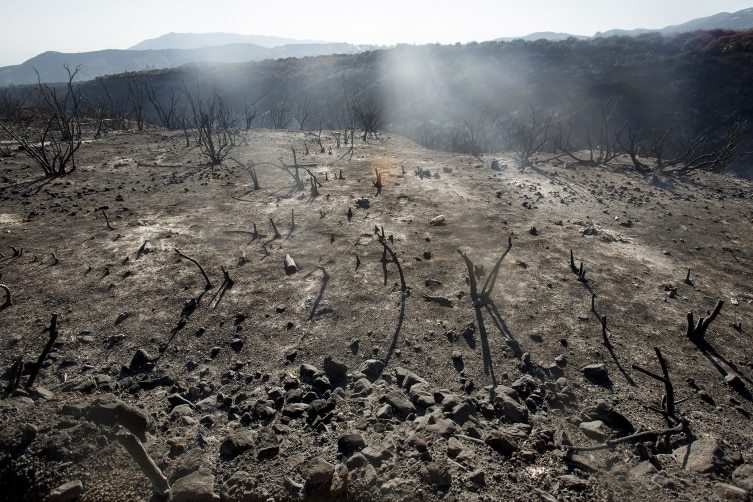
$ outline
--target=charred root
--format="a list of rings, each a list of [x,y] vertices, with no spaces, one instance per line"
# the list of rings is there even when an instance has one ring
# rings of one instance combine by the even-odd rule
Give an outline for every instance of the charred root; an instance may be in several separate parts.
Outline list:
[[[714,320],[722,309],[724,302],[723,300],[719,300],[711,314],[707,318],[700,317],[697,322],[694,322],[694,317],[692,312],[688,312],[687,317],[688,324],[687,331],[687,337],[697,345],[705,344],[705,335],[709,326]]]

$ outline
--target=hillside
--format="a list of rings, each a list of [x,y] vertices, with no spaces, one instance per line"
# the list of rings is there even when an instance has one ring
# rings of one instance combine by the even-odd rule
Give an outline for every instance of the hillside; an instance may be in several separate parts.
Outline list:
[[[79,53],[46,52],[18,65],[0,68],[0,86],[31,84],[37,81],[36,69],[43,82],[58,82],[65,81],[67,77],[64,65],[75,67],[80,65],[80,71],[77,77],[77,81],[87,81],[106,75],[157,69],[167,69],[191,63],[211,62],[216,63],[235,63],[293,57],[297,58],[330,54],[346,54],[360,52],[363,48],[347,44],[311,44],[301,43],[268,48],[253,44],[244,43],[218,46],[209,46],[192,49],[126,50],[108,50]]]
[[[114,76],[103,81],[122,108],[128,109],[128,83],[133,77],[168,101],[173,90],[189,88],[205,95],[218,92],[240,118],[250,102],[257,112],[252,127],[273,127],[271,111],[280,106],[286,110],[288,128],[299,128],[296,115],[300,106],[307,110],[306,128],[343,129],[348,119],[348,104],[355,100],[376,107],[384,127],[431,148],[471,153],[513,149],[515,142],[510,130],[529,120],[532,110],[541,122],[551,116],[552,126],[547,151],[554,151],[557,140],[566,137],[574,150],[583,149],[602,133],[604,111],[609,108],[610,142],[614,142],[614,132],[631,128],[642,132],[646,143],[655,131],[671,130],[665,153],[668,158],[680,151],[686,143],[711,126],[716,135],[713,140],[719,142],[737,119],[745,121],[744,138],[752,139],[753,97],[748,86],[753,76],[753,45],[750,32],[739,33],[719,31],[691,33],[668,38],[657,35],[604,38],[589,40],[492,42],[454,46],[400,46],[393,49],[344,55],[270,61],[233,65],[206,65],[132,76]],[[82,85],[82,91],[95,101],[102,92],[100,82]],[[753,174],[749,162],[737,164],[738,172]],[[146,111],[151,122],[159,122],[150,106]]]
[[[149,500],[151,483],[122,445],[131,445],[161,492],[169,486],[177,500],[554,500],[710,500],[717,496],[746,500],[753,483],[750,321],[753,311],[753,202],[750,182],[710,173],[649,181],[622,167],[574,168],[540,157],[524,172],[516,170],[509,152],[478,158],[427,150],[394,134],[356,145],[351,159],[324,130],[325,153],[304,154],[305,133],[254,130],[233,157],[247,164],[255,162],[260,188],[254,191],[249,172],[234,162],[206,167],[195,149],[185,149],[181,133],[112,134],[81,146],[74,175],[40,181],[20,154],[0,159],[1,275],[12,294],[12,305],[0,308],[0,367],[9,370],[20,355],[27,363],[22,382],[47,341],[51,315],[56,314],[57,337],[30,393],[21,388],[0,403],[0,489],[8,500],[41,500],[55,490],[87,500]],[[317,193],[297,188],[279,162],[293,163],[292,146],[322,184]],[[686,337],[686,315],[705,316],[721,298],[724,305],[700,344]],[[471,294],[493,274],[498,278],[489,294],[472,301]],[[673,394],[666,390],[654,346],[666,361]],[[212,284],[207,287],[196,265],[176,253],[176,248],[202,265]],[[642,432],[633,442],[604,442]],[[383,179],[380,193],[372,183],[377,169]],[[661,433],[674,419],[688,425]],[[374,232],[383,230],[389,254]],[[458,248],[474,262],[467,268]],[[286,270],[286,254],[296,263]]]

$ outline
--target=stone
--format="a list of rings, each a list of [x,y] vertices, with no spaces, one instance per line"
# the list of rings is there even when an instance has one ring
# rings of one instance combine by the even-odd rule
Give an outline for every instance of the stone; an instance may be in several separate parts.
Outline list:
[[[121,425],[143,441],[145,440],[145,434],[150,422],[148,415],[138,408],[129,405],[119,400],[108,402],[98,402],[86,408],[85,413],[86,418],[91,421],[106,426]]]
[[[378,419],[382,420],[386,420],[392,418],[392,408],[389,404],[385,404],[380,407],[376,411],[374,416]]]
[[[83,483],[79,480],[73,480],[57,487],[50,492],[46,500],[50,502],[64,502],[77,500],[83,492]]]
[[[181,456],[170,478],[172,480],[177,480],[193,472],[197,471],[202,467],[208,465],[206,456],[204,452],[201,448],[193,448]]]
[[[305,383],[311,384],[313,380],[315,374],[319,373],[318,369],[312,365],[308,364],[302,364],[299,369],[300,380]]]
[[[201,467],[196,471],[175,481],[172,485],[172,495],[171,502],[210,502],[219,501],[220,497],[214,493],[214,476],[208,467]]]
[[[607,437],[607,433],[604,428],[605,426],[603,421],[599,420],[594,420],[596,421],[582,422],[579,425],[579,429],[587,436],[598,441],[602,440]]]
[[[244,429],[236,429],[229,434],[222,442],[220,446],[220,455],[227,459],[232,459],[253,448],[254,447],[256,436],[251,432]]]
[[[366,378],[362,378],[353,383],[353,391],[354,395],[364,397],[369,395],[372,391],[372,385],[370,381]]]
[[[134,353],[128,368],[132,371],[136,371],[141,370],[147,367],[152,360],[152,358],[145,349],[141,348]]]
[[[724,465],[723,452],[718,442],[715,438],[710,437],[695,440],[689,445],[682,446],[674,451],[673,454],[678,463],[687,470],[705,474],[714,472],[718,470]]]
[[[414,384],[421,383],[428,385],[427,381],[414,373],[402,367],[397,367],[395,370],[395,376],[399,385],[405,390],[409,391]]]
[[[453,408],[452,413],[452,419],[460,425],[464,424],[474,416],[476,412],[475,406],[470,402],[466,401],[466,402],[459,404]]]
[[[427,425],[426,428],[427,431],[438,435],[444,437],[449,437],[453,435],[458,431],[458,427],[455,422],[451,420],[440,418]]]
[[[628,474],[631,478],[638,479],[650,479],[650,476],[658,472],[656,468],[652,463],[646,460],[639,463],[635,466],[629,470]]]
[[[235,352],[240,352],[240,351],[244,345],[244,343],[242,339],[238,338],[234,338],[231,342],[230,345],[231,349]]]
[[[528,409],[521,403],[508,395],[503,393],[495,396],[493,403],[495,411],[500,418],[505,418],[508,422],[517,423],[524,423],[528,421]]]
[[[465,479],[467,481],[480,486],[484,486],[486,484],[485,479],[485,472],[481,469],[477,469],[467,475]]]
[[[347,381],[348,366],[330,356],[324,358],[323,368],[324,372],[332,384],[336,386],[342,385]]]
[[[740,487],[750,492],[753,492],[753,465],[749,464],[742,464],[735,469],[732,475],[732,479],[735,484]]]
[[[357,434],[345,434],[338,439],[338,451],[347,458],[356,452],[363,450],[366,445],[361,435]]]
[[[268,460],[276,457],[279,453],[280,449],[278,441],[275,435],[271,430],[267,429],[261,436],[261,440],[258,441],[257,452],[257,460]]]
[[[606,368],[602,362],[585,366],[582,369],[583,374],[586,379],[595,384],[603,386],[608,386],[612,384]]]
[[[441,490],[446,490],[452,485],[452,475],[447,465],[436,462],[430,462],[422,467],[420,470],[420,475],[422,479],[426,484],[434,486]]]
[[[372,382],[376,381],[379,377],[384,369],[384,365],[383,361],[374,359],[365,360],[360,369],[361,374],[362,373]]]
[[[484,441],[488,446],[504,456],[509,457],[518,450],[518,446],[514,439],[506,434],[499,432],[493,432],[486,437]]]
[[[392,455],[389,451],[383,448],[375,446],[367,446],[360,452],[371,464],[378,465],[385,461],[389,459]]]
[[[720,499],[726,501],[737,501],[748,502],[750,499],[750,495],[748,491],[730,484],[719,482],[715,484],[715,492]]]
[[[329,494],[335,469],[333,465],[318,457],[316,457],[305,464],[303,468],[304,486],[304,493],[310,497],[325,496]]]
[[[330,490],[331,497],[335,499],[345,499],[347,496],[347,488],[348,468],[343,464],[335,464]]]
[[[440,226],[445,224],[446,223],[446,219],[445,215],[438,215],[434,217],[429,221],[430,225],[435,226]]]
[[[409,415],[416,413],[416,408],[402,392],[395,390],[386,393],[385,400],[393,409],[398,416],[404,419]]]
[[[606,425],[613,429],[620,431],[622,435],[632,434],[635,430],[630,420],[613,407],[603,400],[597,400],[596,405],[587,407],[581,414],[581,418],[585,421],[601,420]]]
[[[577,491],[585,489],[587,486],[587,482],[583,480],[572,474],[562,475],[557,478],[562,488],[564,488]]]

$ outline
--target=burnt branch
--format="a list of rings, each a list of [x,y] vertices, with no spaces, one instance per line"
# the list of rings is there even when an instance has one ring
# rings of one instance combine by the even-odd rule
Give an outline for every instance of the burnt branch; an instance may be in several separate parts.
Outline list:
[[[193,258],[190,257],[181,252],[178,248],[175,248],[175,252],[181,257],[188,260],[196,265],[200,271],[206,282],[205,286],[205,290],[209,290],[213,287],[211,282],[208,276],[203,268],[199,262]]]
[[[52,314],[51,318],[50,325],[45,331],[49,333],[49,338],[47,343],[38,358],[36,364],[32,367],[29,378],[26,384],[27,391],[28,390],[32,389],[37,376],[44,362],[52,348],[58,336],[57,324],[58,314]]]
[[[3,309],[7,307],[12,306],[12,301],[11,292],[9,288],[9,287],[4,284],[0,284],[0,289],[2,289],[5,293],[5,299],[4,304],[0,305],[0,309]]]
[[[155,493],[160,496],[164,496],[170,493],[170,486],[167,479],[153,460],[148,454],[140,440],[133,434],[127,432],[123,432],[116,435],[118,441],[131,456],[136,463],[149,480]]]

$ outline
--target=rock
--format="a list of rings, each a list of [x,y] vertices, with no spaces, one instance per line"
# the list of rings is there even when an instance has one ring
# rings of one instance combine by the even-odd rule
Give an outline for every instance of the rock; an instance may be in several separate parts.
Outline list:
[[[329,494],[334,474],[334,466],[319,457],[316,457],[305,464],[303,469],[304,485],[304,493],[310,497],[325,496]]]
[[[726,501],[737,501],[748,502],[750,499],[750,494],[746,490],[730,484],[719,482],[715,484],[715,492],[720,499]]]
[[[374,446],[368,446],[361,451],[361,453],[371,464],[378,465],[390,458],[392,455],[389,451],[380,447]]]
[[[499,160],[495,159],[491,161],[491,170],[497,171],[501,171]]]
[[[455,434],[458,430],[458,426],[451,420],[440,418],[426,426],[426,431],[436,434],[443,437],[449,437]]]
[[[146,368],[152,360],[152,358],[147,351],[142,348],[137,350],[133,356],[129,366],[130,371],[136,371],[141,370]]]
[[[323,367],[324,372],[334,386],[338,386],[343,385],[347,379],[347,372],[348,370],[347,365],[327,355],[324,360]]]
[[[434,217],[429,221],[430,225],[435,226],[440,226],[445,224],[446,219],[445,215],[438,215]]]
[[[319,373],[318,369],[312,365],[308,364],[302,364],[299,369],[299,376],[301,381],[305,383],[312,384],[313,380],[315,374]]]
[[[404,419],[409,415],[416,413],[416,408],[404,394],[396,389],[386,393],[385,400],[394,410],[398,416]]]
[[[493,449],[504,456],[509,457],[518,450],[518,445],[511,437],[506,434],[499,432],[493,432],[485,438],[484,442]]]
[[[628,473],[631,478],[638,479],[649,479],[651,475],[652,475],[658,472],[656,468],[652,463],[646,460],[639,463],[634,467],[630,469]]]
[[[220,454],[223,458],[230,459],[234,458],[251,449],[254,447],[256,436],[251,432],[244,429],[236,429],[229,434],[222,442],[220,446]]]
[[[171,480],[176,480],[198,470],[202,467],[207,465],[207,459],[204,451],[200,448],[193,448],[181,456],[173,472],[170,477]]]
[[[742,464],[735,469],[732,475],[732,479],[736,485],[750,492],[753,492],[753,465],[749,464]]]
[[[345,499],[347,496],[347,488],[348,468],[343,464],[338,464],[334,467],[334,471],[330,488],[330,494],[333,499]]]
[[[392,418],[392,408],[389,404],[385,404],[378,408],[374,416],[378,419],[382,420],[386,420]]]
[[[346,457],[352,456],[352,454],[365,448],[365,442],[359,434],[347,434],[342,436],[338,440],[338,451]]]
[[[441,490],[446,490],[452,485],[452,475],[447,465],[434,462],[430,462],[422,467],[420,471],[420,475],[423,481],[428,484],[436,487]]]
[[[470,482],[475,484],[481,486],[485,485],[485,474],[483,469],[478,469],[468,474],[465,478],[467,482]]]
[[[582,422],[579,425],[579,429],[587,436],[598,441],[600,441],[607,437],[607,433],[604,428],[605,426],[603,421],[599,420],[594,420],[596,421]]]
[[[175,481],[172,486],[172,495],[171,502],[212,502],[220,500],[220,497],[214,493],[214,476],[208,467],[201,467],[196,471]]]
[[[494,409],[498,416],[505,419],[509,422],[516,423],[524,423],[528,421],[528,409],[520,402],[506,394],[502,393],[495,396],[493,403]]]
[[[532,392],[538,388],[539,383],[536,379],[529,375],[524,375],[519,378],[510,385],[516,392],[521,398],[525,398],[529,396]]]
[[[79,480],[74,480],[59,486],[50,492],[46,500],[49,502],[64,502],[77,500],[83,492],[83,483]]]
[[[469,420],[476,414],[476,410],[474,405],[467,401],[466,402],[459,404],[453,408],[452,413],[452,419],[460,425],[464,424]]]
[[[384,369],[384,365],[383,361],[374,359],[365,360],[360,369],[360,372],[364,374],[371,382],[373,382],[378,379]]]
[[[595,384],[603,386],[607,386],[611,385],[611,381],[604,363],[597,363],[588,365],[582,368],[583,375],[586,379]]]
[[[723,452],[716,438],[708,438],[698,439],[689,445],[683,446],[675,450],[673,454],[675,458],[686,470],[693,471],[700,473],[710,473],[719,470],[725,463],[723,456]]]
[[[377,473],[375,469],[360,453],[355,453],[349,460],[346,465],[348,470],[347,477],[347,500],[374,500],[371,490],[377,483]]]
[[[635,430],[631,422],[622,414],[603,400],[598,400],[594,406],[587,407],[581,414],[581,418],[585,421],[601,420],[605,424],[611,428],[621,432],[623,435],[632,434]]]
[[[594,472],[598,471],[598,469],[593,462],[583,455],[579,454],[572,453],[566,457],[566,461],[570,466],[581,470],[585,472]]]
[[[428,386],[426,380],[420,377],[414,373],[406,369],[398,366],[395,370],[395,375],[398,383],[404,390],[409,391],[413,385],[418,383],[422,383]]]
[[[110,402],[98,402],[86,408],[85,413],[86,418],[91,421],[105,426],[120,425],[127,429],[143,441],[145,440],[145,434],[150,422],[146,413],[139,409],[117,400]]]
[[[235,338],[231,341],[230,346],[233,351],[237,353],[241,350],[244,345],[244,343],[242,339],[238,338]]]
[[[745,384],[738,374],[734,373],[728,373],[724,379],[725,383],[733,389],[738,390],[736,391],[741,391],[745,390]]]
[[[587,482],[581,479],[574,475],[571,474],[567,475],[562,475],[557,478],[562,488],[579,491],[585,489],[587,486]]]
[[[258,443],[257,450],[257,460],[268,460],[274,458],[278,455],[280,450],[278,441],[275,435],[271,430],[267,429],[265,433],[261,435],[261,439]]]
[[[353,391],[354,395],[364,397],[369,395],[372,391],[372,385],[370,381],[366,378],[362,378],[358,380],[353,384]]]

